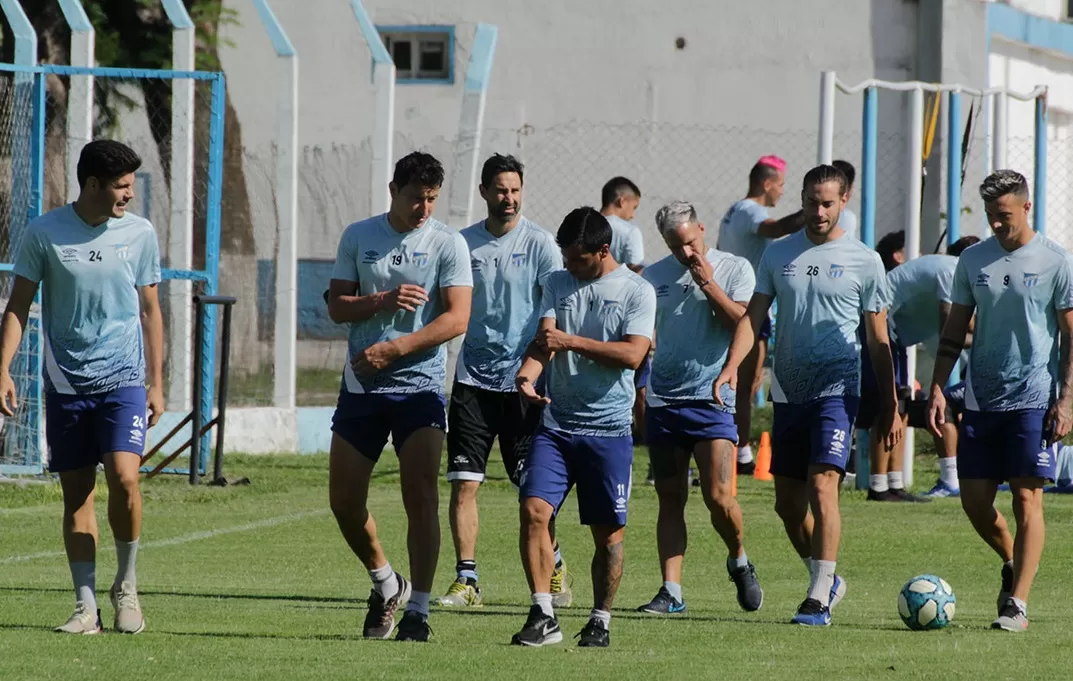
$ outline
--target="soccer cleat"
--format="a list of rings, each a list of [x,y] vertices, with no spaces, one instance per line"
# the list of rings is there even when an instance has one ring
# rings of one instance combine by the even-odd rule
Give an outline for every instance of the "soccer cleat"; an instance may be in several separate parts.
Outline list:
[[[398,593],[386,600],[374,587],[371,591],[368,601],[368,609],[363,628],[363,637],[373,639],[388,639],[395,627],[395,613],[408,602],[411,594],[411,586],[408,581],[396,572],[395,577],[398,584]]]
[[[686,612],[686,605],[683,601],[679,601],[673,597],[665,587],[661,587],[655,597],[648,603],[638,607],[638,612],[653,614],[677,614]]]
[[[557,619],[552,616],[545,615],[539,605],[534,604],[530,609],[526,622],[521,631],[514,635],[511,640],[511,644],[530,647],[538,647],[561,642],[563,637]]]
[[[847,589],[846,583],[840,576],[836,574],[831,588],[828,608],[832,609],[843,599]]]
[[[426,616],[416,611],[406,611],[403,616],[399,624],[395,641],[427,642],[432,632]]]
[[[869,488],[866,499],[869,501],[890,502],[902,502],[908,501],[898,495],[892,490],[886,490],[879,492]]]
[[[790,623],[806,626],[829,626],[831,622],[831,615],[829,606],[822,605],[817,599],[807,598],[802,603]]]
[[[737,600],[740,607],[747,612],[753,612],[758,610],[762,607],[764,594],[757,579],[754,565],[750,562],[745,568],[727,568],[730,579],[734,582],[737,592]]]
[[[609,631],[599,619],[591,618],[585,626],[575,637],[580,639],[577,647],[609,647]]]
[[[551,578],[550,587],[550,593],[552,597],[552,603],[554,608],[562,608],[569,607],[572,602],[572,592],[570,586],[571,578],[566,568],[565,562],[561,562],[555,569]]]
[[[142,613],[138,596],[134,585],[124,582],[119,585],[113,585],[109,593],[111,602],[115,610],[114,623],[114,628],[117,632],[129,634],[137,634],[143,631],[145,627],[145,620]]]
[[[955,488],[950,486],[940,479],[928,492],[923,495],[924,497],[931,498],[948,498],[953,497],[955,498],[960,496],[960,492],[959,488]]]
[[[925,496],[913,494],[902,488],[892,488],[888,491],[893,495],[899,498],[900,501],[914,503],[928,503],[932,500]]]
[[[1027,615],[1023,609],[1010,597],[1001,609],[998,618],[992,622],[991,628],[1014,632],[1023,632],[1027,630],[1028,626],[1028,620]]]
[[[452,607],[472,607],[482,605],[483,599],[482,593],[475,582],[471,584],[465,577],[459,577],[451,585],[445,595],[437,600],[437,604],[441,606]]]
[[[1001,570],[1001,586],[997,601],[997,606],[998,614],[1001,615],[1008,601],[1012,594],[1013,586],[1013,569],[1009,565],[1004,563]]]
[[[102,632],[102,624],[99,610],[94,611],[86,609],[83,603],[78,602],[74,612],[65,624],[54,629],[54,632],[81,635],[93,635]]]

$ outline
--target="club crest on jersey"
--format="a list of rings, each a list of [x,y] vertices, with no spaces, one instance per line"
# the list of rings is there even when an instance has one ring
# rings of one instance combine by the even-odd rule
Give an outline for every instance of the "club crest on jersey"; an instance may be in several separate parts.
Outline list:
[[[985,287],[989,285],[990,279],[990,275],[987,273],[979,273],[976,279],[975,286],[981,286]]]
[[[614,300],[604,300],[602,304],[601,309],[605,312],[609,311],[621,306],[620,301]]]
[[[380,255],[377,251],[373,250],[366,250],[363,255],[363,264],[370,264],[375,263],[378,259]]]
[[[420,267],[424,267],[428,264],[429,258],[428,253],[418,252],[414,252],[411,257],[411,261],[415,266]]]
[[[129,252],[129,248],[127,244],[115,244],[114,247],[116,257],[121,260],[126,260]]]
[[[787,277],[795,276],[796,272],[796,263],[790,263],[783,266],[782,271],[782,276]]]
[[[831,264],[829,270],[829,277],[835,279],[841,278],[845,272],[845,266],[840,265],[836,264]]]
[[[523,266],[526,264],[528,257],[528,253],[513,253],[511,256],[511,265],[516,266]]]
[[[1023,273],[1023,283],[1026,288],[1031,288],[1037,286],[1039,283],[1039,274]]]

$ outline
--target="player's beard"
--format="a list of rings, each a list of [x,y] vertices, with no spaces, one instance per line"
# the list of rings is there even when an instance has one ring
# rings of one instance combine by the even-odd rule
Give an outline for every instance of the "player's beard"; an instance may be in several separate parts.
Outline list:
[[[819,222],[815,223],[807,222],[806,228],[813,234],[817,236],[824,237],[828,235],[837,227],[841,212],[840,210],[824,224],[820,226]]]
[[[521,204],[514,204],[512,213],[507,211],[509,207],[501,204],[497,204],[493,207],[489,206],[489,213],[496,219],[503,222],[509,222],[518,216],[521,211]]]

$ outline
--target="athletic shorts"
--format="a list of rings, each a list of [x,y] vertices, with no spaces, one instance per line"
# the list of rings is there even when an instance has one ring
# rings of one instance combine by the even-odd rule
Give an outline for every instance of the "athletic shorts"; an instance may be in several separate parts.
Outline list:
[[[874,425],[879,409],[880,397],[878,380],[873,367],[865,336],[866,332],[863,321],[859,328],[859,337],[861,341],[861,391],[860,404],[856,421],[856,428],[869,429]],[[912,399],[912,389],[908,375],[907,349],[897,342],[891,339],[891,349],[895,380],[899,395],[899,414],[905,414],[907,409],[906,402]]]
[[[401,394],[368,393],[354,394],[343,388],[332,421],[332,430],[364,456],[374,462],[378,461],[390,435],[396,451],[400,450],[408,437],[419,429],[429,427],[446,431],[445,399],[441,394],[427,392]]]
[[[63,472],[96,466],[103,461],[105,454],[113,452],[129,452],[141,456],[144,451],[147,422],[147,396],[144,386],[122,387],[105,393],[86,395],[68,395],[50,391],[45,396],[46,439],[49,450],[49,471]]]
[[[494,441],[497,437],[507,475],[511,482],[517,486],[521,467],[530,449],[535,432],[540,423],[543,407],[525,403],[517,392],[495,392],[456,382],[453,387],[448,416],[447,447],[448,458],[447,481],[458,480],[484,482],[489,454]]]
[[[653,475],[657,479],[673,478],[677,473],[677,461],[672,448],[692,453],[697,443],[715,440],[726,440],[736,445],[738,432],[733,415],[718,408],[713,401],[697,400],[647,408],[645,418],[646,439],[649,446]]]
[[[757,335],[757,340],[768,340],[772,334],[772,322],[770,316],[766,316]]]
[[[968,410],[964,411],[959,431],[957,458],[959,479],[983,479],[1003,481],[1021,477],[1034,477],[1055,480],[1058,446],[1049,442],[1051,434],[1044,426],[1045,409],[999,412],[983,412]]]
[[[833,466],[844,473],[849,458],[853,435],[853,425],[859,402],[856,396],[839,396],[820,399],[807,404],[775,403],[772,431],[772,451],[771,474],[804,481],[808,479],[808,467],[815,465]]]
[[[646,388],[651,374],[651,368],[652,358],[651,353],[647,354],[642,364],[635,372],[634,380],[635,388],[639,390]]]
[[[628,436],[602,437],[574,435],[566,432],[541,427],[537,432],[520,477],[520,500],[535,497],[547,502],[558,512],[571,488],[576,486],[580,520],[583,525],[625,526],[627,519],[627,508],[631,486],[633,453],[632,438]]]

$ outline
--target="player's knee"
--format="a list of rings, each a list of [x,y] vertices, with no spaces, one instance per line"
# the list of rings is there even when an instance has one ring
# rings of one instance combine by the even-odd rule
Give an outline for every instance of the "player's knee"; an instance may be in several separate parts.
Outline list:
[[[453,500],[457,503],[469,503],[475,501],[480,487],[480,482],[467,480],[457,480],[452,482],[452,494]]]
[[[808,507],[807,500],[803,498],[793,498],[777,497],[775,501],[775,510],[777,515],[786,523],[799,523],[804,521],[808,511]]]
[[[339,520],[350,520],[358,516],[363,516],[366,509],[365,499],[351,490],[344,489],[337,485],[331,485],[329,491],[329,500],[332,513]]]
[[[531,529],[546,528],[552,524],[553,510],[550,504],[546,501],[542,499],[534,497],[528,497],[521,503],[521,517],[523,525]]]
[[[728,483],[723,483],[713,482],[706,491],[704,498],[707,508],[713,512],[727,512],[736,503],[733,493],[732,486]]]
[[[657,480],[655,485],[659,506],[662,509],[680,510],[685,508],[688,500],[688,489],[683,487],[684,483],[676,477],[671,479],[661,480]]]

